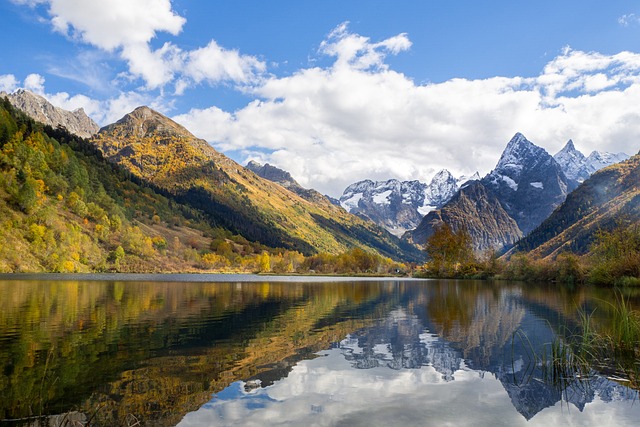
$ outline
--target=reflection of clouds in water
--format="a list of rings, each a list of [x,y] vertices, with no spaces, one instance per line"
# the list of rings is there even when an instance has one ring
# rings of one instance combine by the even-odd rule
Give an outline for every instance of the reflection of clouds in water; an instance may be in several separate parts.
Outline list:
[[[512,406],[502,384],[491,376],[482,377],[476,372],[463,367],[455,372],[455,381],[447,382],[433,367],[405,370],[395,370],[384,367],[362,370],[353,368],[337,348],[323,353],[323,357],[302,362],[295,366],[288,377],[271,386],[246,392],[242,382],[236,382],[196,412],[188,413],[179,425],[185,427],[198,426],[263,426],[267,425],[324,426],[454,425],[491,426],[495,425],[522,426],[578,425],[582,426],[633,425],[640,417],[640,405],[624,402],[604,403],[598,398],[588,405],[584,413],[560,403],[543,411],[528,422]]]

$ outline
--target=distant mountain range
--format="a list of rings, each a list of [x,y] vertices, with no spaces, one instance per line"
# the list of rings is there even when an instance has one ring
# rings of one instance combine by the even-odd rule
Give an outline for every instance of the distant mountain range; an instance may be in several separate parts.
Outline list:
[[[464,228],[470,233],[475,251],[483,251],[489,249],[499,250],[510,247],[538,226],[564,201],[568,194],[579,185],[579,181],[568,176],[580,178],[590,171],[604,164],[629,157],[623,153],[615,154],[593,152],[588,158],[576,150],[571,141],[556,155],[560,162],[550,155],[543,149],[530,142],[518,132],[508,143],[495,168],[483,178],[471,189],[461,189],[458,194],[438,210],[428,213],[416,229],[405,234],[405,239],[419,246],[424,245],[427,239],[440,224],[447,223],[455,230]]]
[[[477,173],[471,177],[463,177],[455,178],[448,170],[444,169],[436,174],[428,184],[416,180],[412,181],[401,181],[393,179],[385,181],[379,181],[363,180],[350,185],[345,189],[339,200],[341,206],[349,212],[371,220],[384,227],[393,234],[400,236],[409,230],[415,229],[425,215],[429,212],[443,206],[463,186],[470,182],[480,178]]]

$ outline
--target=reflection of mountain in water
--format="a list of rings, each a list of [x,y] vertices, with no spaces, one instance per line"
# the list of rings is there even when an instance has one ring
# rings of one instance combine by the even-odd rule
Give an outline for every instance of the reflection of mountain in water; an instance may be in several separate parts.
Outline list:
[[[453,380],[453,374],[460,366],[462,360],[460,354],[449,346],[447,342],[437,336],[426,332],[423,324],[417,316],[407,314],[404,309],[396,309],[390,313],[388,317],[372,328],[352,334],[340,343],[340,347],[344,352],[345,358],[353,362],[355,367],[362,369],[384,366],[394,369],[412,369],[431,365],[442,375],[444,380]]]
[[[581,381],[566,378],[558,385],[544,380],[543,370],[533,355],[534,350],[540,357],[556,336],[551,326],[550,320],[557,324],[559,314],[538,304],[528,304],[519,290],[506,288],[489,292],[475,289],[464,295],[465,291],[449,286],[445,288],[428,287],[404,297],[401,304],[375,325],[348,335],[339,345],[346,359],[359,369],[386,367],[397,370],[433,366],[446,382],[455,380],[455,372],[465,365],[474,370],[492,373],[502,384],[516,410],[528,420],[544,409],[562,401],[573,404],[580,411],[597,397],[606,402],[636,397],[638,393],[600,376]]]

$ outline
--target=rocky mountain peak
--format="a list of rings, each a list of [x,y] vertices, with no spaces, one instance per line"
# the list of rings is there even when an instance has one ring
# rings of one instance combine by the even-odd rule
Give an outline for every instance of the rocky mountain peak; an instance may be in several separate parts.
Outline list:
[[[455,179],[451,173],[451,172],[446,169],[442,169],[436,173],[432,179],[432,182],[442,182],[447,181],[451,179]]]
[[[287,188],[294,187],[301,187],[295,179],[291,175],[289,172],[268,164],[263,165],[255,161],[250,160],[245,167],[261,177],[277,183]]]
[[[90,118],[89,118],[81,107],[71,112],[55,106],[43,97],[24,89],[19,89],[12,93],[0,92],[0,97],[7,97],[13,106],[22,111],[33,119],[44,124],[55,128],[60,126],[65,128],[71,133],[84,138],[88,138],[96,134],[100,127]]]
[[[494,172],[507,176],[513,180],[517,181],[523,168],[531,162],[548,155],[545,150],[529,141],[522,133],[516,133],[506,146],[496,167]]]
[[[507,145],[495,169],[482,180],[486,187],[493,191],[507,212],[518,224],[523,233],[529,232],[543,221],[578,183],[567,178],[558,162],[545,150],[526,139],[522,134],[517,133]]]
[[[146,106],[141,106],[127,114],[115,123],[104,127],[100,129],[100,133],[111,132],[117,130],[118,135],[123,138],[146,138],[154,135],[165,137],[180,137],[192,139],[197,139],[188,130],[171,119],[152,109]]]

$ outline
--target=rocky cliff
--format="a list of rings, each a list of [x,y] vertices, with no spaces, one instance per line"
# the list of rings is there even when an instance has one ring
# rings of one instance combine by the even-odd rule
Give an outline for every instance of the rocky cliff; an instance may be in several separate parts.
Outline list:
[[[100,127],[90,118],[86,114],[82,108],[72,111],[68,111],[53,105],[43,97],[26,90],[21,89],[13,93],[8,94],[4,92],[0,93],[0,97],[7,97],[13,106],[21,110],[33,119],[37,121],[55,128],[60,126],[65,128],[71,133],[84,138],[88,138],[96,134]]]

